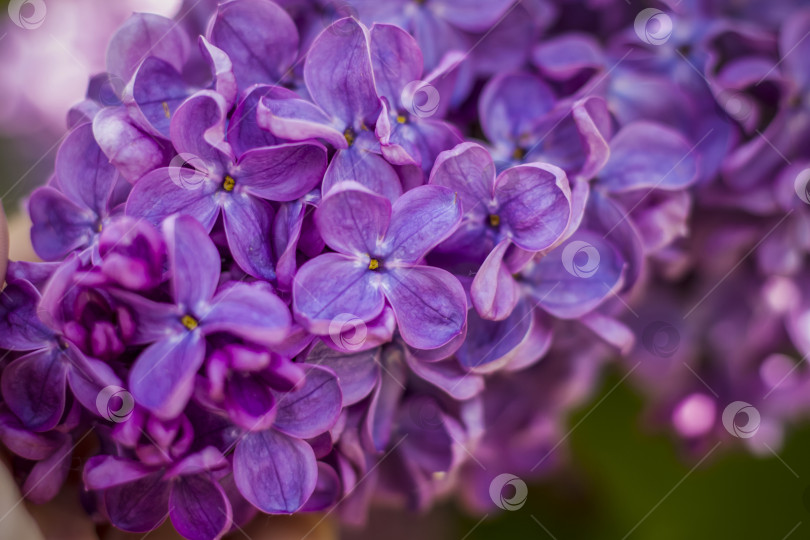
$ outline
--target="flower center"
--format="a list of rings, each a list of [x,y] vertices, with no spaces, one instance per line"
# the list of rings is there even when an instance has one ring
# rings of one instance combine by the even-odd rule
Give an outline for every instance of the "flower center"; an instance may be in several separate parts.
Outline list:
[[[371,258],[369,264],[368,269],[373,271],[378,270],[380,266],[380,262],[379,260],[375,258]]]
[[[525,149],[521,147],[516,147],[512,154],[513,159],[517,160],[519,161],[524,159],[526,155],[526,151]]]
[[[165,100],[162,104],[163,109],[165,117],[168,119],[171,117],[171,114],[168,103]]]
[[[181,323],[190,331],[195,330],[198,326],[198,322],[193,316],[186,314],[181,319]]]
[[[349,146],[352,146],[355,140],[356,136],[355,132],[354,131],[351,127],[347,127],[343,134],[346,141]]]
[[[399,114],[396,118],[397,123],[401,124],[405,124],[407,121],[407,117],[403,114]]]
[[[489,223],[491,227],[499,227],[500,223],[500,216],[496,214],[490,214],[488,218],[489,219]]]
[[[223,182],[222,186],[224,190],[228,192],[232,192],[235,186],[235,182],[234,178],[229,175],[226,175]]]

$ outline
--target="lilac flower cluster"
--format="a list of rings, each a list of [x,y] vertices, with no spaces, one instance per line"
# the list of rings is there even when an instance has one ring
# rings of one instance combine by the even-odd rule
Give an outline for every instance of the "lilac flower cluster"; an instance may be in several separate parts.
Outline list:
[[[420,509],[457,487],[472,507],[492,506],[490,483],[500,472],[536,476],[561,461],[567,414],[590,396],[605,363],[617,358],[650,397],[654,415],[696,448],[739,433],[720,414],[730,402],[744,402],[762,415],[759,442],[778,444],[785,423],[810,409],[809,373],[797,359],[810,354],[810,293],[806,265],[810,156],[801,143],[810,135],[809,72],[803,64],[810,52],[810,11],[765,18],[756,2],[729,8],[721,2],[683,0],[639,11],[624,2],[437,0],[411,1],[231,0],[190,2],[175,20],[136,13],[114,34],[107,51],[107,72],[91,79],[86,100],[71,109],[52,178],[30,196],[31,240],[43,263],[11,262],[0,302],[1,385],[0,440],[16,456],[15,469],[25,496],[37,503],[55,497],[79,457],[87,512],[128,532],[149,532],[167,519],[188,539],[216,539],[261,512],[272,514],[335,510],[348,522],[362,522],[372,500],[388,499]],[[785,1],[768,3],[768,14],[793,8]]]

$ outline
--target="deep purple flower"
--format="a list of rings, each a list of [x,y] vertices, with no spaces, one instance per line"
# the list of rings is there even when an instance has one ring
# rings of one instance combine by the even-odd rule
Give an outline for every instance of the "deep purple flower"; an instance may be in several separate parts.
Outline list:
[[[273,209],[266,200],[287,201],[303,196],[318,184],[326,165],[326,150],[317,143],[288,144],[250,149],[237,158],[226,138],[228,105],[220,95],[211,91],[201,91],[184,102],[173,115],[171,126],[172,141],[180,157],[180,162],[167,168],[157,169],[137,182],[127,202],[127,214],[148,219],[156,224],[177,211],[193,216],[208,230],[212,228],[221,210],[230,249],[235,260],[244,271],[256,277],[275,278],[272,249],[269,240],[273,217]],[[181,166],[188,162],[194,169]]]
[[[227,332],[250,341],[271,345],[281,342],[289,330],[290,316],[287,308],[265,283],[228,283],[220,285],[220,257],[204,228],[191,217],[170,217],[164,222],[163,229],[168,250],[173,303],[160,303],[123,291],[112,291],[113,295],[134,311],[136,330],[132,343],[151,344],[140,355],[129,375],[129,385],[136,402],[161,418],[170,419],[181,413],[192,393],[195,375],[205,358],[205,336],[215,332]]]
[[[436,186],[418,187],[401,196],[394,204],[355,183],[347,182],[335,187],[322,202],[316,213],[316,223],[327,245],[337,252],[319,256],[301,267],[293,283],[293,303],[295,316],[315,334],[327,335],[333,319],[347,312],[367,322],[382,312],[386,299],[394,310],[399,330],[406,343],[420,349],[434,349],[444,345],[463,332],[467,308],[465,293],[457,279],[444,270],[419,264],[426,253],[454,232],[462,218],[458,196],[447,188]]]

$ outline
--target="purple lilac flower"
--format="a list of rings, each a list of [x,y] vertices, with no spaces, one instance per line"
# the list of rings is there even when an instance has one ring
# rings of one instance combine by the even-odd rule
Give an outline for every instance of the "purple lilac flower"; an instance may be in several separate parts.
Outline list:
[[[445,270],[418,264],[428,251],[453,233],[461,220],[461,211],[457,195],[447,188],[436,186],[420,186],[403,195],[393,204],[356,183],[346,182],[334,187],[323,200],[316,213],[318,228],[327,245],[337,252],[320,255],[300,268],[293,286],[293,305],[296,316],[313,333],[326,335],[334,318],[346,312],[367,322],[379,315],[387,301],[394,310],[399,330],[406,343],[419,349],[437,349],[463,332],[467,308],[466,297],[459,281]]]

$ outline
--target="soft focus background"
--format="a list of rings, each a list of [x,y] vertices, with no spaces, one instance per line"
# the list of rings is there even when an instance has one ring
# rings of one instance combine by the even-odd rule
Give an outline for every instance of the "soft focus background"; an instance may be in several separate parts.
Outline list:
[[[570,420],[570,431],[557,450],[568,456],[565,466],[555,475],[530,484],[527,502],[520,510],[483,516],[468,515],[451,503],[419,517],[378,509],[366,530],[342,530],[341,539],[431,539],[548,538],[560,540],[578,538],[637,538],[663,540],[689,538],[810,538],[810,425],[791,432],[779,453],[753,457],[725,440],[714,452],[689,454],[671,437],[647,428],[640,400],[617,370],[605,374],[600,393]],[[70,105],[82,98],[88,77],[103,68],[104,45],[112,32],[133,11],[151,11],[170,16],[178,9],[179,0],[55,0],[47,2],[48,15],[41,27],[27,31],[10,24],[6,15],[8,1],[0,0],[0,165],[0,197],[12,223],[12,256],[25,257],[25,223],[20,211],[30,190],[46,181],[52,167],[55,150],[64,132],[64,117]],[[32,510],[39,520],[49,521],[46,536],[53,538],[72,538],[57,513],[43,517],[42,510]],[[15,503],[4,488],[0,501],[4,509]],[[1,476],[5,488],[9,488],[9,476]]]

